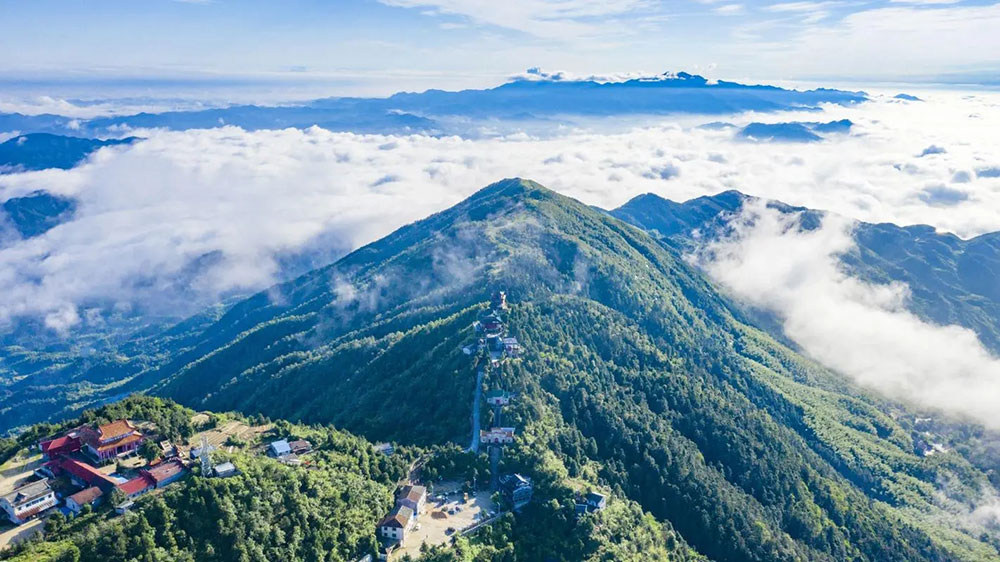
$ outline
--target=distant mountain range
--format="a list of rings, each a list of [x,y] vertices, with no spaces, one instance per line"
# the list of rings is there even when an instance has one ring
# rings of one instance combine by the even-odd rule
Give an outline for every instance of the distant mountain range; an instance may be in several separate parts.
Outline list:
[[[50,115],[28,116],[16,114],[0,114],[0,131],[47,132],[71,135],[109,136],[128,128],[164,128],[177,130],[235,125],[249,130],[318,126],[334,131],[369,133],[475,134],[480,125],[559,118],[604,117],[615,115],[668,114],[723,114],[747,111],[768,112],[795,109],[818,109],[821,104],[851,105],[868,100],[865,93],[829,89],[795,90],[763,85],[747,85],[725,81],[711,82],[700,76],[680,72],[653,79],[637,79],[620,82],[600,82],[592,80],[515,80],[494,88],[456,91],[429,90],[421,93],[400,93],[384,98],[327,98],[300,104],[272,107],[245,105],[205,110],[139,114],[76,120]]]

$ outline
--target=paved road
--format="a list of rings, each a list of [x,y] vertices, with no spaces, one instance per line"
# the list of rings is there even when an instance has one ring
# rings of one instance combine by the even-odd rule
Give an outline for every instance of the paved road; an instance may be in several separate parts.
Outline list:
[[[10,545],[15,545],[43,532],[45,520],[44,517],[40,517],[6,531],[0,534],[0,551]]]
[[[471,443],[469,449],[472,452],[478,452],[480,443],[480,415],[481,395],[482,381],[484,374],[484,368],[480,365],[477,370],[477,376],[473,402],[472,415],[472,432]]]

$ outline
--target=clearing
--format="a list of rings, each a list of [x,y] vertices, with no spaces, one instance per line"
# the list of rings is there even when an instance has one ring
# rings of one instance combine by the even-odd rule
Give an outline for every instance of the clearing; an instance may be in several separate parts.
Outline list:
[[[447,543],[465,529],[472,526],[481,519],[480,513],[495,512],[496,508],[492,502],[490,491],[481,491],[469,495],[469,501],[464,502],[462,492],[452,491],[445,500],[433,500],[429,496],[423,513],[417,519],[418,529],[411,530],[402,546],[393,552],[393,559],[397,560],[408,554],[414,559],[420,558],[420,546],[425,542],[429,546]],[[435,496],[458,487],[442,484],[435,487]],[[452,515],[449,511],[456,508],[461,509]],[[449,528],[454,529],[451,533],[447,532]]]

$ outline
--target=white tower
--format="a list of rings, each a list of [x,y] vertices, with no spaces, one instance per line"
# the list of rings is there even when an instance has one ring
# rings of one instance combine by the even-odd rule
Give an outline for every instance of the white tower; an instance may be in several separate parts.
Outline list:
[[[202,435],[201,442],[201,453],[200,457],[201,463],[201,469],[202,477],[209,477],[211,474],[211,457],[206,438]]]

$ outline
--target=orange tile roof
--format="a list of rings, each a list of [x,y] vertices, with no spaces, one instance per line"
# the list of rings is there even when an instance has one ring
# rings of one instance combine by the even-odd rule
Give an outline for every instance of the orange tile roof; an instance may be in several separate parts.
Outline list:
[[[71,499],[76,503],[81,506],[88,504],[94,501],[98,498],[103,495],[103,491],[99,487],[93,486],[70,495],[67,499]]]
[[[142,435],[134,434],[113,442],[102,445],[98,445],[96,448],[99,453],[104,451],[118,448],[133,443],[142,439]]]
[[[103,441],[120,437],[133,433],[135,429],[127,419],[121,419],[110,423],[99,426],[98,431],[100,440]]]

